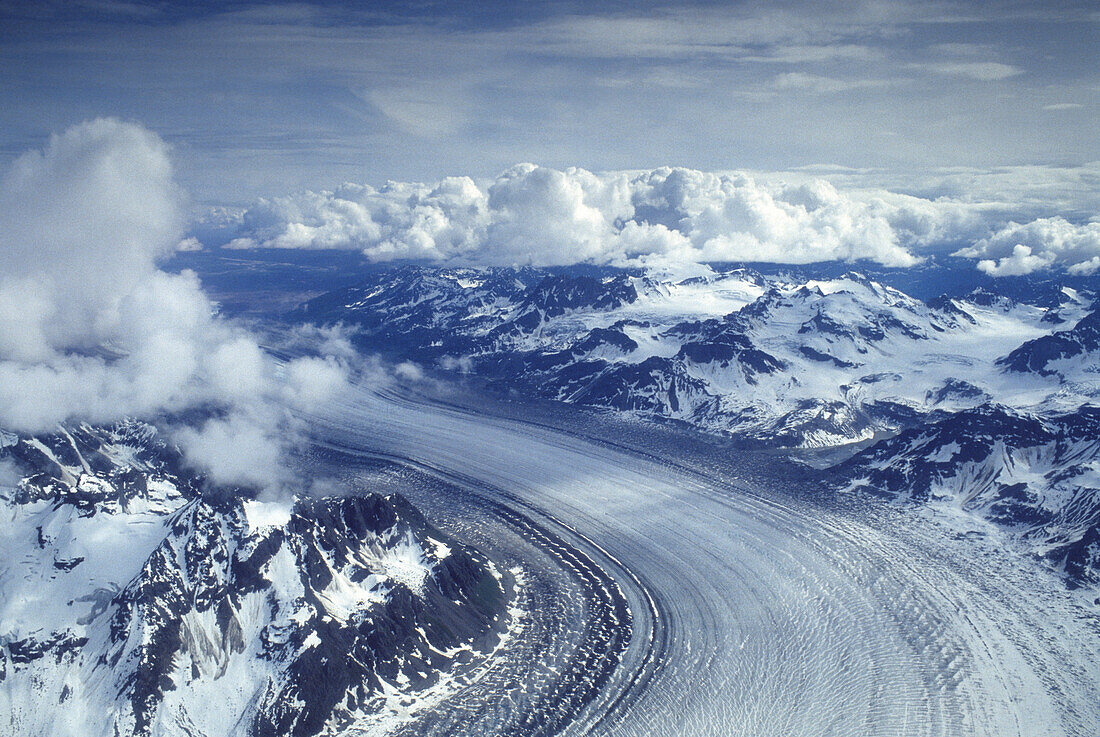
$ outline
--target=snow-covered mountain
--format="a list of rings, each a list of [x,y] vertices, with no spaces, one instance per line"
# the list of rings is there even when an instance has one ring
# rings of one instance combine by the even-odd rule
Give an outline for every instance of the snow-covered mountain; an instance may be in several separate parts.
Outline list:
[[[704,266],[687,276],[613,270],[441,269],[406,267],[372,274],[366,283],[309,301],[296,313],[296,319],[352,326],[361,348],[440,368],[475,373],[520,393],[688,422],[702,428],[778,446],[823,447],[850,443],[991,400],[1020,409],[1054,406],[1065,412],[1095,397],[1100,387],[1090,361],[1096,340],[1088,312],[1093,295],[1069,289],[1044,289],[1025,302],[980,289],[961,297],[922,301],[855,272],[824,280],[800,280],[742,269],[715,271]],[[1055,353],[1076,362],[1070,376],[1043,368]]]
[[[601,270],[434,269],[407,267],[372,274],[366,283],[305,303],[297,318],[349,326],[362,349],[443,369],[477,374],[513,394],[542,397],[686,423],[758,446],[816,449],[863,442],[870,447],[822,474],[833,488],[958,511],[982,524],[988,522],[1065,573],[1071,585],[1096,585],[1100,575],[1100,312],[1095,310],[1093,284],[1007,282],[923,300],[854,271],[816,279],[784,273],[701,267],[687,274]]]
[[[943,420],[907,430],[872,446],[831,470],[846,493],[858,491],[903,502],[928,503],[950,516],[975,517],[994,524],[1005,534],[1064,573],[1071,585],[1100,585],[1100,406],[1085,406],[1070,414],[1043,417],[1017,412],[999,405],[988,404],[949,415]]]
[[[106,427],[78,426],[39,436],[2,434],[0,514],[0,731],[7,735],[200,735],[234,733],[257,735],[314,735],[404,717],[446,692],[457,671],[492,648],[504,626],[504,585],[487,559],[436,530],[400,496],[366,494],[265,501],[238,490],[212,489],[182,466],[180,455],[149,424],[128,422]]]
[[[1057,375],[1063,380],[1075,380],[1083,378],[1081,374],[1096,374],[1097,356],[1100,351],[1100,310],[1094,310],[1076,322],[1072,328],[1056,332],[1028,341],[997,362],[1010,371],[1019,373],[1032,372],[1046,376]]]

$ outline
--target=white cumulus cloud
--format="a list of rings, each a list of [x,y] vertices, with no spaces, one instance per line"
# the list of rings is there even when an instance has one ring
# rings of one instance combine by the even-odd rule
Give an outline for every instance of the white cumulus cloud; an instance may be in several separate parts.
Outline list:
[[[335,190],[259,200],[235,215],[219,210],[211,217],[218,227],[197,226],[197,231],[220,235],[207,241],[209,246],[359,250],[372,261],[413,260],[444,264],[482,266],[600,264],[621,265],[688,264],[720,261],[793,263],[866,260],[890,266],[911,266],[931,253],[953,252],[981,261],[979,269],[1006,275],[1058,265],[1082,273],[1094,268],[1096,225],[1076,226],[1059,217],[1039,217],[1073,204],[1066,192],[1077,192],[1096,167],[1070,172],[1064,183],[1056,179],[1043,184],[1041,171],[1010,172],[984,185],[977,173],[962,171],[922,195],[898,193],[882,185],[864,186],[841,179],[839,184],[803,173],[765,174],[709,172],[680,167],[597,173],[578,168],[557,169],[521,163],[486,181],[456,176],[430,184],[390,182],[380,188],[348,183]],[[1015,182],[1027,175],[1034,191],[1009,193],[1018,204],[990,198],[990,190],[1005,191],[1005,176]],[[1013,215],[1037,218],[1022,225],[1009,221]],[[1039,201],[1051,203],[1045,213],[1036,209]],[[1016,244],[1028,247],[1027,253],[1013,251]]]
[[[283,473],[279,460],[287,440],[288,408],[315,401],[336,383],[334,359],[298,359],[280,370],[245,329],[218,318],[193,273],[170,274],[157,268],[157,260],[173,252],[180,244],[182,195],[174,184],[167,147],[157,136],[136,124],[102,118],[78,125],[50,139],[44,150],[23,154],[0,181],[0,249],[5,269],[0,274],[0,427],[38,433],[68,421],[110,422],[130,415],[154,419],[197,407],[211,417],[202,428],[179,428],[176,436],[191,460],[220,482],[268,485]]]
[[[379,189],[350,183],[332,192],[310,192],[255,202],[239,216],[237,228],[220,244],[232,247],[360,249],[372,261],[406,259],[485,265],[631,264],[653,258],[688,262],[706,260],[804,262],[867,259],[890,265],[910,265],[920,260],[911,247],[961,223],[961,216],[917,197],[880,199],[851,196],[822,180],[795,185],[769,184],[740,173],[720,174],[681,168],[663,168],[645,172],[594,173],[580,168],[556,169],[520,163],[487,183],[458,176],[434,184],[390,183]]]
[[[956,255],[979,259],[978,268],[994,276],[1025,274],[1056,265],[1076,274],[1094,274],[1100,266],[1100,221],[1077,225],[1059,217],[1037,219],[1025,224],[1010,223],[989,236],[978,241],[973,246],[959,250]]]
[[[635,202],[648,221],[666,224],[687,238],[680,255],[687,261],[766,261],[786,263],[809,263],[818,261],[867,259],[888,265],[908,266],[919,260],[901,243],[880,205],[865,203],[844,195],[822,179],[795,186],[768,187],[743,174],[721,175],[690,170],[665,168],[635,178]]]

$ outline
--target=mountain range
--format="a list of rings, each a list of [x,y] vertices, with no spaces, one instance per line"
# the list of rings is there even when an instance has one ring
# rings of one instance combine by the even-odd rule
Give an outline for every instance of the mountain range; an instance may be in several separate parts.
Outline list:
[[[1100,449],[1095,421],[1100,401],[1100,319],[1091,282],[1052,279],[1001,290],[984,287],[919,299],[866,274],[851,271],[815,279],[796,272],[702,266],[682,273],[612,269],[440,268],[409,266],[377,271],[358,284],[310,299],[290,315],[290,320],[344,326],[359,349],[442,372],[477,376],[509,396],[536,397],[686,425],[724,436],[739,448],[798,450],[800,458],[815,457],[826,487],[909,503],[947,505],[992,524],[1065,575],[1069,584],[1094,586],[1099,579]]]

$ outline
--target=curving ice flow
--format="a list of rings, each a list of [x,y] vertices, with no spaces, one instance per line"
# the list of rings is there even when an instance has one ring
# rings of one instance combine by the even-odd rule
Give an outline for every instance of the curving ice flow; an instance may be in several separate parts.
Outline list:
[[[404,392],[359,386],[312,419],[321,437],[451,476],[487,500],[557,525],[597,552],[630,605],[632,636],[612,675],[575,715],[565,733],[621,735],[1022,735],[1027,736],[1100,734],[1100,631],[1055,580],[1025,560],[1008,557],[989,542],[953,538],[924,515],[893,509],[859,519],[794,501],[781,490],[754,489],[721,471],[721,458],[708,468],[689,468],[662,454],[631,451],[569,430],[438,403]]]

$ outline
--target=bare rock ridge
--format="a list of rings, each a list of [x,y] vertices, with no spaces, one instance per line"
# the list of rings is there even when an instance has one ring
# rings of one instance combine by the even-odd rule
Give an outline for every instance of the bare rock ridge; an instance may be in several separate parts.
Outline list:
[[[21,471],[18,484],[4,488],[4,596],[0,619],[0,682],[10,697],[11,735],[212,733],[236,722],[252,735],[307,735],[369,719],[395,707],[390,692],[426,693],[493,646],[505,623],[505,589],[487,559],[436,530],[402,496],[362,493],[272,502],[255,500],[240,490],[213,489],[183,467],[178,454],[147,424],[132,422],[106,427],[79,426],[39,437],[5,434],[0,456]]]

